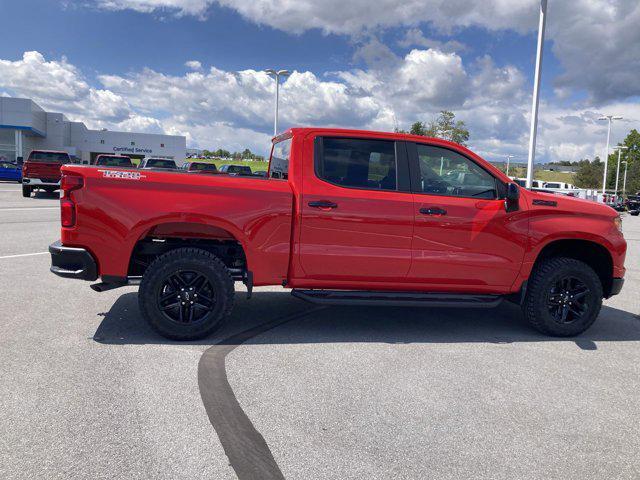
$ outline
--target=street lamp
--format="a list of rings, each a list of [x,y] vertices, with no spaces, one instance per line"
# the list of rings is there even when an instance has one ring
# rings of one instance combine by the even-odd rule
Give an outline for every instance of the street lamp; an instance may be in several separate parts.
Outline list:
[[[545,30],[547,4],[547,0],[541,0],[540,4],[539,25],[537,47],[536,63],[534,79],[534,85],[532,105],[532,112],[530,134],[527,170],[526,188],[530,189],[532,187],[533,175],[533,165],[535,157],[535,153],[537,130],[537,122],[539,102],[539,91],[541,76],[541,71]]]
[[[617,197],[618,189],[619,174],[620,168],[621,154],[622,150],[627,149],[629,148],[626,146],[618,146],[613,149],[618,151],[618,158],[616,176],[615,190],[615,194]]]
[[[608,162],[608,157],[610,137],[611,127],[612,120],[619,120],[623,118],[620,116],[605,115],[597,119],[600,120],[607,120],[608,122],[607,139],[606,148],[604,156],[604,170],[603,183],[602,194],[605,195],[606,191],[607,176]]]
[[[506,169],[506,174],[508,177],[509,173],[510,159],[515,157],[513,156],[515,155],[510,155],[510,154],[506,156],[507,160]]]
[[[279,95],[279,91],[280,77],[284,78],[290,75],[290,72],[287,70],[280,70],[268,69],[264,71],[270,76],[275,79],[276,83],[275,96],[274,123],[274,137],[277,136],[278,130],[278,111]]]

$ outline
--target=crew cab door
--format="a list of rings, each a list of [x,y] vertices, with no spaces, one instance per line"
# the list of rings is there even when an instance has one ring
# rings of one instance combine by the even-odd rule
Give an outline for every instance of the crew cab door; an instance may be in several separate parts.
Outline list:
[[[415,222],[412,248],[413,254],[412,266],[408,275],[410,281],[426,285],[435,290],[452,290],[471,292],[502,291],[511,286],[519,273],[526,247],[528,222],[519,211],[506,212],[504,197],[505,185],[478,163],[460,151],[435,145],[416,143],[407,143],[411,172]]]
[[[305,141],[305,156],[303,172],[303,185],[299,247],[299,259],[304,279],[314,281],[313,285],[339,286],[365,288],[367,283],[374,284],[381,282],[388,285],[405,280],[411,264],[411,249],[414,217],[412,195],[410,191],[406,150],[404,142],[371,137],[355,138],[310,135]]]

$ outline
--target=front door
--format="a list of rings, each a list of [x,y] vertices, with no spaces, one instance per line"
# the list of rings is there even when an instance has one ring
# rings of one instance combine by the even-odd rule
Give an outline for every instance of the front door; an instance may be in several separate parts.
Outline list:
[[[370,282],[381,289],[405,280],[411,264],[411,249],[414,217],[412,195],[409,188],[408,167],[405,143],[371,138],[317,137],[307,139],[313,143],[313,161],[304,161],[304,189],[301,207],[301,225],[299,247],[299,256],[304,278],[331,287],[348,286],[348,282]]]
[[[407,144],[412,170],[418,174],[413,177],[415,227],[413,241],[413,262],[408,276],[410,281],[431,286],[434,290],[455,289],[459,291],[482,292],[503,289],[512,285],[518,274],[525,252],[527,237],[527,221],[519,212],[506,212],[504,201],[501,197],[501,181],[470,158],[455,150],[429,144]]]

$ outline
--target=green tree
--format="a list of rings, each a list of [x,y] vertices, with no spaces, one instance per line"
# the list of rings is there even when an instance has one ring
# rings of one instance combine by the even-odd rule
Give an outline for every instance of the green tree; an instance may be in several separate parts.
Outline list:
[[[437,118],[430,122],[425,134],[427,136],[440,138],[454,142],[463,145],[465,145],[468,140],[470,135],[464,121],[456,121],[454,112],[442,110],[439,114]]]
[[[604,169],[604,164],[597,156],[593,162],[586,159],[578,162],[578,169],[575,176],[575,185],[580,188],[585,188],[594,189],[601,188]]]
[[[636,194],[640,189],[640,134],[636,129],[632,129],[621,144],[617,145],[628,147],[622,150],[618,189],[621,191],[623,186],[624,166],[621,162],[628,161],[628,167],[626,193],[631,194]],[[607,189],[614,189],[617,170],[618,156],[618,151],[612,151],[608,158],[608,162]],[[600,181],[602,183],[602,176]]]
[[[409,131],[410,134],[415,135],[426,136],[426,131],[425,126],[423,122],[418,121],[414,123],[413,123]]]

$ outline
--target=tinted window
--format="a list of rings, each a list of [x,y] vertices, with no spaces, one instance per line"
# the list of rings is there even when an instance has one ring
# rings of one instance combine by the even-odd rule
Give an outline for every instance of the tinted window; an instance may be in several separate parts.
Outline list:
[[[557,183],[546,183],[545,186],[545,188],[561,188],[561,184]]]
[[[229,173],[248,175],[251,175],[251,171],[250,167],[233,165],[229,165],[227,171]]]
[[[269,178],[288,179],[288,168],[290,157],[292,138],[289,138],[276,143],[273,147],[270,161]]]
[[[30,154],[28,161],[35,162],[39,162],[46,163],[44,162],[61,163],[65,163],[70,161],[69,157],[66,153],[48,152],[35,152],[35,151]]]
[[[357,139],[329,138],[323,138],[321,158],[317,161],[316,168],[319,177],[329,182],[347,187],[386,190],[397,190],[397,185],[395,145],[394,141]]]
[[[170,160],[154,159],[149,159],[145,166],[147,167],[154,168],[160,168],[175,169],[177,168],[174,161]]]
[[[420,171],[420,187],[423,193],[453,196],[487,198],[492,199],[497,197],[495,178],[469,159],[454,151],[439,147],[417,144],[417,148]]]
[[[200,171],[204,170],[211,171],[217,171],[217,167],[213,164],[199,163],[191,163],[189,169],[189,170],[194,171]]]
[[[133,165],[129,158],[112,156],[102,156],[96,160],[96,165],[104,166],[123,167],[132,167]]]

